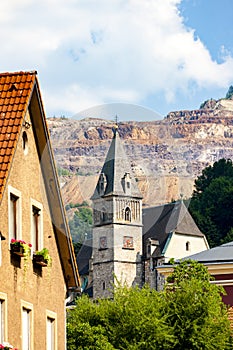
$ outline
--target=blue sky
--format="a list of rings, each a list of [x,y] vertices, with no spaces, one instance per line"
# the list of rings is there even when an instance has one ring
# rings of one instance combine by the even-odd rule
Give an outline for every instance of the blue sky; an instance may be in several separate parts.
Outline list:
[[[2,71],[37,70],[47,116],[88,116],[113,118],[117,113],[120,120],[149,120],[161,118],[171,111],[183,109],[195,109],[205,100],[212,97],[217,99],[225,96],[229,86],[233,83],[233,0],[77,0],[42,0],[38,2],[31,0],[10,0],[2,2],[0,16],[1,47],[0,66]]]

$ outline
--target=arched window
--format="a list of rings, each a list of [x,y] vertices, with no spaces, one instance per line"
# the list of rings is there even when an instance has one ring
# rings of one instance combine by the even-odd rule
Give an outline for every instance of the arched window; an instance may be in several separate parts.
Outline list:
[[[190,242],[188,240],[186,243],[186,251],[190,251]]]
[[[103,208],[101,214],[101,220],[102,222],[106,222],[108,217],[107,214],[106,210],[104,209],[106,208]]]
[[[28,152],[28,140],[27,133],[24,131],[22,135],[23,145],[23,149],[25,156]]]
[[[126,207],[125,212],[125,221],[131,221],[131,211],[129,207]]]

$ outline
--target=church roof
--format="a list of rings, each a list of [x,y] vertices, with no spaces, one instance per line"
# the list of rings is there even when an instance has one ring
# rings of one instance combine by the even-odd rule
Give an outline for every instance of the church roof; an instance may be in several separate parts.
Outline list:
[[[92,253],[92,239],[86,239],[83,243],[77,255],[77,264],[79,269],[79,273],[81,276],[86,275],[89,273],[89,260],[91,259]]]
[[[125,195],[125,192],[123,188],[122,180],[126,174],[129,174],[131,183],[131,191],[130,196],[132,197],[143,198],[139,190],[134,176],[127,156],[120,138],[119,134],[117,130],[115,130],[113,138],[109,149],[101,172],[106,178],[106,187],[103,196],[116,195]],[[91,199],[95,199],[100,197],[98,187],[98,183],[95,190],[95,191]]]
[[[145,247],[147,238],[155,239],[159,241],[160,251],[162,252],[167,241],[170,233],[174,232],[187,235],[192,235],[200,237],[205,237],[198,228],[183,201],[177,201],[177,202],[159,206],[148,208],[143,209],[143,246]]]

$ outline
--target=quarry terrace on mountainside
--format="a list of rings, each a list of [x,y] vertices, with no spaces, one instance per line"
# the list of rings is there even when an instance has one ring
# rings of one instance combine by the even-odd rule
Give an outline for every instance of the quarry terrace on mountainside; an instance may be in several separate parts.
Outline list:
[[[119,133],[130,161],[133,172],[143,196],[143,205],[148,206],[162,204],[181,197],[189,198],[193,190],[194,179],[199,175],[204,167],[222,158],[233,158],[233,100],[222,99],[217,101],[210,100],[203,104],[201,109],[170,112],[164,119],[147,122],[119,122]],[[114,122],[98,118],[90,118],[79,120],[64,118],[48,118],[48,124],[56,161],[62,175],[60,179],[65,203],[80,203],[85,200],[89,202],[108,148],[110,144]]]

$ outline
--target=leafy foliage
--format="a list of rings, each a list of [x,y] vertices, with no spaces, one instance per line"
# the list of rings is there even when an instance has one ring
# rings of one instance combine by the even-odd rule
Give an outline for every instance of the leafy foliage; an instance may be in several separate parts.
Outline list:
[[[230,328],[226,309],[221,300],[220,294],[223,290],[214,284],[210,284],[210,277],[206,268],[197,262],[188,261],[176,266],[171,277],[173,285],[167,284],[164,291],[158,292],[146,286],[141,289],[137,288],[130,288],[117,286],[114,295],[114,300],[105,299],[94,301],[85,296],[78,299],[76,308],[68,311],[67,324],[67,350],[109,349],[152,350],[164,350],[169,349],[181,350],[185,349],[196,350],[229,349]]]
[[[71,175],[71,172],[68,170],[64,168],[60,167],[57,168],[58,174],[60,176],[67,176]]]
[[[230,333],[229,322],[227,318],[227,311],[221,300],[221,293],[224,293],[223,288],[209,282],[211,278],[206,267],[195,261],[188,260],[180,263],[179,265],[175,266],[174,270],[169,279],[173,281],[172,288],[170,284],[166,286],[165,294],[166,300],[164,313],[168,315],[168,323],[173,328],[175,337],[178,340],[172,349],[176,350],[191,349],[195,350],[204,349],[227,349],[229,345]]]
[[[161,316],[161,309],[163,306],[163,301],[159,293],[146,287],[141,290],[138,288],[127,289],[126,287],[116,289],[114,300],[110,300],[102,299],[95,303],[84,296],[77,301],[77,307],[68,314],[67,334],[68,342],[68,350],[80,349],[128,349],[132,350],[141,349],[149,350],[155,349],[162,350],[171,349],[174,342],[172,331],[166,324],[166,316]],[[97,333],[99,342],[96,340]]]
[[[214,163],[213,166],[209,166],[204,169],[201,174],[195,181],[195,189],[192,196],[189,208],[190,211],[200,229],[206,236],[211,247],[216,246],[224,242],[227,242],[232,239],[231,231],[233,227],[233,166],[231,160],[221,159],[219,161]]]
[[[76,254],[80,248],[82,243],[84,242],[85,238],[90,238],[92,233],[92,211],[90,207],[89,209],[88,203],[84,201],[82,204],[76,203],[78,204],[75,204],[71,203],[66,206],[67,211],[71,209],[76,208],[72,219],[69,220],[69,226],[74,246]]]

